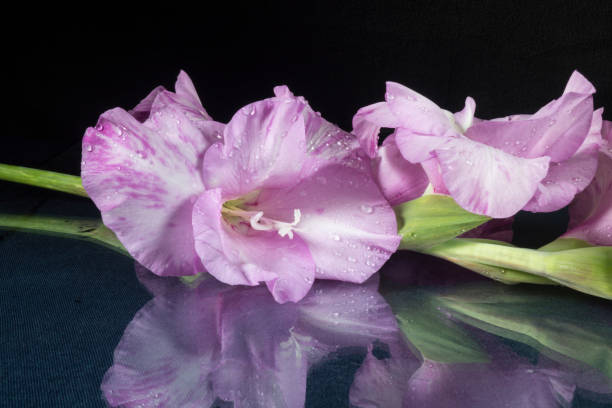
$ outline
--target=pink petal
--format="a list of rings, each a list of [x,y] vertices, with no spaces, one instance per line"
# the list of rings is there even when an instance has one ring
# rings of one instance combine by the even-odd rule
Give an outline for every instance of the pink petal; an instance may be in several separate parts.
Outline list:
[[[557,100],[553,101],[531,116],[515,116],[477,123],[467,129],[466,136],[473,140],[483,143],[519,157],[530,158],[549,156],[553,162],[560,162],[569,159],[581,145],[588,134],[593,112],[593,104],[592,95],[594,88],[586,86],[584,77],[576,72],[571,78],[563,95]],[[577,92],[582,90],[586,92]]]
[[[454,114],[454,119],[464,132],[471,126],[474,120],[474,115],[476,107],[476,104],[473,98],[467,97],[465,101],[465,106],[463,110]]]
[[[361,146],[368,156],[372,158],[376,157],[376,152],[378,148],[378,142],[379,132],[381,127],[392,128],[400,127],[401,122],[393,113],[386,102],[379,102],[359,109],[353,118],[352,124],[353,126],[353,134],[357,135]]]
[[[164,87],[160,86],[157,87],[133,109],[128,112],[143,123],[150,115],[154,101],[160,93],[166,93],[173,101],[186,115],[190,117],[208,121],[212,120],[203,107],[198,96],[194,86],[190,78],[185,72],[181,70],[176,81],[175,86],[176,93],[167,92]]]
[[[402,155],[405,159],[412,163],[420,163],[435,157],[434,150],[443,145],[450,138],[445,135],[440,136],[436,135],[429,135],[419,134],[407,129],[398,129],[395,134],[395,140]]]
[[[392,82],[387,82],[387,90],[385,96],[390,109],[393,113],[402,122],[400,127],[408,129],[416,133],[430,135],[442,135],[455,128],[452,118],[452,114],[443,110],[433,102],[420,94],[400,84]]]
[[[512,216],[521,209],[533,197],[539,182],[547,175],[549,157],[530,159],[519,158],[482,144],[474,142],[466,138],[451,138],[440,148],[436,152],[444,182],[451,195],[460,206],[471,212],[497,218],[504,218]]]
[[[449,195],[450,194],[444,184],[439,163],[437,158],[432,158],[422,162],[421,165],[426,174],[431,185],[434,193],[439,194]]]
[[[426,189],[429,182],[428,177],[420,164],[413,164],[404,159],[391,135],[380,148],[378,151],[377,156],[372,162],[372,167],[375,178],[383,194],[392,206],[420,197]]]
[[[138,122],[135,118],[120,108],[108,111],[102,115],[96,128],[87,129],[83,142],[83,159],[81,173],[84,187],[101,212],[105,224],[112,230],[134,258],[157,274],[164,275],[170,273],[185,275],[195,274],[204,271],[194,248],[191,222],[192,202],[204,188],[199,172],[199,164],[212,136],[204,133],[190,120],[180,104],[176,104],[168,96],[170,92],[160,91],[151,106],[153,114],[143,123]]]
[[[294,209],[301,210],[301,219],[294,231],[307,245],[317,268],[316,278],[335,279],[352,282],[363,282],[378,270],[399,245],[395,215],[392,209],[381,194],[368,169],[369,164],[356,153],[352,158],[348,158],[346,164],[333,164],[323,168],[291,189],[263,191],[258,200],[261,210],[272,219],[290,219]]]
[[[612,158],[600,152],[597,171],[594,179],[591,183],[584,191],[577,195],[575,199],[570,206],[570,216],[569,231],[564,234],[564,237],[581,239],[596,245],[612,246]]]
[[[217,144],[206,153],[203,164],[203,178],[207,189],[222,188],[225,197],[236,198],[257,189],[264,187],[272,188],[279,186],[296,184],[305,158],[306,145],[304,123],[302,116],[305,104],[295,99],[277,97],[256,102],[246,106],[237,112],[225,128],[223,145]]]
[[[223,202],[221,189],[212,189],[201,194],[194,206],[193,221],[195,248],[208,272],[221,281],[233,285],[258,285],[261,281],[265,282],[276,300],[280,303],[291,301],[295,302],[303,298],[310,288],[314,279],[314,265],[307,246],[299,237],[290,238],[279,236],[276,231],[256,231],[247,226],[243,228],[229,226],[220,215]],[[273,252],[275,256],[264,256]]]
[[[587,137],[581,146],[571,158],[562,162],[551,164],[547,175],[539,185],[535,194],[523,210],[535,212],[550,212],[558,210],[566,206],[574,199],[575,195],[585,189],[593,179],[597,168],[597,153],[602,143],[601,138],[602,116],[603,108],[593,112],[592,124]]]

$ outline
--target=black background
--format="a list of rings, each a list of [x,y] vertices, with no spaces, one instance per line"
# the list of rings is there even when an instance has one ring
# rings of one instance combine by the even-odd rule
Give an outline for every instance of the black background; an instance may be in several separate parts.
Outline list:
[[[180,68],[192,77],[205,108],[218,121],[225,122],[244,104],[270,96],[274,85],[286,84],[297,94],[302,95],[329,120],[349,131],[356,109],[383,99],[386,79],[396,81],[416,90],[450,111],[460,110],[467,94],[476,99],[478,117],[487,118],[532,112],[560,95],[572,71],[577,68],[596,86],[595,105],[609,107],[603,118],[611,119],[612,103],[612,1],[520,2],[390,2],[365,1],[318,5],[308,2],[279,6],[262,2],[230,3],[218,8],[201,2],[199,9],[149,10],[134,15],[114,5],[75,17],[75,9],[29,10],[20,14],[5,15],[2,31],[4,108],[2,118],[0,162],[78,174],[80,165],[80,140],[86,127],[94,125],[102,111],[118,106],[130,108],[160,83],[171,90]],[[147,297],[132,277],[124,274],[130,263],[109,254],[107,250],[86,244],[76,247],[69,241],[18,234],[0,234],[0,270],[2,274],[2,348],[6,353],[0,366],[3,377],[11,370],[10,387],[0,388],[0,406],[101,406],[98,384],[124,327]],[[97,215],[95,207],[86,201],[0,181],[0,210],[16,212],[42,212],[67,215]],[[567,213],[563,211],[550,215],[519,214],[516,224],[516,243],[532,247],[542,244],[564,231]],[[24,316],[35,316],[43,307],[48,314],[35,320],[36,331]],[[79,342],[72,337],[76,329],[85,333]],[[30,299],[51,298],[41,306]],[[77,386],[69,378],[80,375]],[[22,273],[26,280],[14,280]]]
[[[121,8],[105,9],[75,17],[72,10],[50,10],[28,18],[3,34],[9,58],[5,58],[5,100],[10,104],[3,121],[0,161],[79,174],[80,139],[87,126],[93,126],[103,111],[118,106],[130,109],[157,84],[172,89],[178,71],[183,68],[191,76],[207,111],[218,121],[226,122],[237,109],[247,103],[270,96],[274,85],[287,84],[331,121],[350,131],[352,115],[361,107],[383,99],[385,80],[398,81],[420,92],[452,112],[461,109],[466,95],[476,98],[478,117],[489,118],[518,113],[531,113],[550,100],[559,96],[572,71],[576,68],[596,85],[595,106],[612,106],[612,2],[600,1],[518,2],[348,2],[344,4],[296,3],[292,6],[258,2],[191,9],[155,13],[129,14]],[[535,217],[524,213],[517,218],[517,245],[538,246],[562,233],[567,219],[563,212]],[[1,183],[3,196],[14,187]]]

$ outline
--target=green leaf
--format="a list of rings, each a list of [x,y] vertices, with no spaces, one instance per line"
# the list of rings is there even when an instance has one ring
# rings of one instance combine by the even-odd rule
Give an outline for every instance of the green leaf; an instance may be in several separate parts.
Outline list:
[[[557,358],[561,355],[583,362],[599,370],[612,379],[612,304],[606,301],[583,296],[557,288],[550,287],[546,288],[525,286],[517,287],[497,285],[491,282],[464,286],[452,289],[438,298],[438,301],[456,317],[471,325],[494,334],[530,345],[552,358]]]
[[[399,234],[403,237],[399,249],[421,250],[449,240],[488,221],[490,217],[470,213],[459,206],[450,196],[432,194],[423,196],[395,207],[396,216],[398,220]]]
[[[428,292],[421,290],[408,290],[383,294],[391,306],[401,330],[416,353],[426,359],[446,363],[487,362],[489,357],[474,340],[460,327],[444,315],[435,305],[433,296]]]
[[[119,241],[111,230],[104,226],[101,220],[96,219],[76,218],[67,218],[47,216],[27,215],[0,214],[0,229],[30,232],[79,239],[89,241],[103,245],[123,255],[130,256],[128,252]]]
[[[89,197],[82,186],[81,177],[43,170],[29,168],[5,164],[0,164],[0,180],[4,180],[12,182],[25,184],[64,192],[84,197]]]

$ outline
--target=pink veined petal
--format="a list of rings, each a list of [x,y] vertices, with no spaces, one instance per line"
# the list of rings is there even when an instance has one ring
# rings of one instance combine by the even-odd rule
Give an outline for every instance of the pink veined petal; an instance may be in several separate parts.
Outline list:
[[[378,147],[379,132],[382,127],[391,128],[396,128],[400,126],[401,122],[389,108],[387,102],[380,102],[359,109],[352,121],[353,129],[352,133],[358,137],[361,147],[370,158],[375,158]]]
[[[474,115],[476,107],[476,103],[475,103],[474,99],[468,96],[465,101],[465,106],[463,110],[454,114],[455,120],[464,132],[471,126],[474,120]]]
[[[416,133],[430,135],[442,135],[455,128],[451,114],[443,110],[433,102],[420,94],[400,84],[393,82],[387,82],[387,90],[385,96],[389,108],[401,123],[400,127],[408,129]]]
[[[537,212],[550,212],[558,210],[566,206],[574,199],[575,195],[585,189],[593,179],[597,168],[598,158],[598,151],[602,143],[601,139],[602,115],[603,109],[600,108],[593,113],[591,128],[587,137],[574,155],[569,159],[559,163],[551,163],[547,176],[540,183],[534,196],[523,210]]]
[[[558,99],[549,103],[531,116],[519,115],[476,123],[466,131],[466,136],[473,140],[483,143],[519,157],[530,158],[549,156],[553,162],[560,162],[568,159],[574,154],[584,141],[587,135],[591,124],[593,112],[593,102],[592,95],[594,88],[585,86],[582,80],[587,81],[576,72],[570,80],[564,94]],[[585,93],[577,91],[585,89]]]
[[[275,300],[280,303],[289,301],[296,302],[303,298],[310,288],[314,279],[314,264],[307,246],[300,237],[282,237],[275,231],[256,231],[245,225],[231,226],[223,220],[221,211],[223,202],[221,189],[212,189],[201,194],[194,206],[193,213],[193,225],[196,250],[208,272],[222,282],[234,285],[257,285],[262,281],[266,283]],[[275,256],[265,256],[271,253]]]
[[[372,167],[374,176],[383,194],[392,206],[420,197],[426,189],[429,182],[427,175],[420,164],[413,164],[404,159],[391,135],[385,141],[378,151],[377,156],[372,162]]]
[[[236,198],[256,189],[292,185],[299,181],[299,177],[306,153],[304,121],[301,115],[305,104],[295,99],[277,97],[256,102],[246,106],[237,112],[224,129],[224,142],[217,144],[206,153],[203,164],[203,179],[207,189],[222,188],[225,197]]]
[[[397,248],[400,238],[397,234],[397,227],[394,212],[380,192],[369,171],[368,166],[356,153],[351,166],[335,164],[327,166],[289,190],[267,190],[262,192],[258,199],[261,210],[268,216],[274,219],[291,219],[291,215],[296,208],[301,211],[301,219],[294,229],[294,233],[306,243],[316,266],[316,278],[333,279],[359,283],[364,281],[377,271]]]
[[[539,183],[547,174],[549,161],[548,157],[532,159],[519,158],[482,144],[474,142],[466,138],[451,138],[440,148],[436,152],[444,182],[450,194],[460,206],[471,212],[497,218],[505,218],[513,215],[525,206],[534,194]]]
[[[105,224],[112,230],[134,258],[159,275],[173,274],[188,275],[202,272],[203,268],[194,248],[191,224],[192,202],[204,188],[199,171],[199,165],[209,144],[206,136],[187,119],[178,105],[171,103],[165,104],[156,100],[163,97],[164,92],[160,92],[153,104],[157,104],[156,113],[142,124],[124,110],[118,108],[108,111],[102,115],[96,128],[87,129],[83,142],[83,158],[81,174],[84,188],[100,210]]]

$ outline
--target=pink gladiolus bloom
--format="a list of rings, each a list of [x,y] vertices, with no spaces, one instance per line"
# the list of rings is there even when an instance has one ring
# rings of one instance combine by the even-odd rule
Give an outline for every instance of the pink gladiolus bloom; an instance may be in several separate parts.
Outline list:
[[[578,238],[596,245],[612,246],[612,122],[603,121],[602,134],[604,141],[599,153],[599,161],[597,171],[594,179],[591,183],[582,193],[578,194],[570,206],[570,216],[569,231],[564,234],[564,238]]]
[[[600,126],[600,111],[593,112],[592,95],[596,90],[580,73],[574,72],[560,98],[549,103],[532,115],[517,115],[490,120],[479,120],[474,117],[475,101],[468,96],[463,111],[454,114],[442,109],[425,97],[397,83],[387,82],[386,102],[377,103],[360,109],[353,119],[354,133],[359,137],[361,145],[372,158],[376,156],[378,133],[381,127],[395,128],[393,136],[403,157],[411,163],[420,163],[428,176],[435,193],[451,195],[459,205],[471,212],[498,218],[510,217],[521,209],[536,212],[550,212],[562,208],[590,183],[596,171]]]
[[[100,210],[105,224],[112,230],[134,258],[158,275],[192,275],[206,271],[227,284],[256,285],[264,281],[278,302],[297,301],[305,296],[316,277],[361,283],[375,273],[399,245],[395,216],[372,176],[369,161],[352,135],[327,122],[311,109],[303,98],[295,96],[284,86],[275,88],[275,97],[252,103],[239,110],[226,125],[213,121],[203,108],[190,78],[182,71],[177,81],[175,94],[158,87],[130,113],[118,108],[104,112],[95,128],[87,129],[83,142],[82,180],[84,188]]]
[[[113,365],[104,376],[102,390],[107,401],[112,407],[210,407],[216,399],[234,402],[234,407],[276,407],[299,408],[304,406],[308,368],[339,347],[365,347],[376,340],[391,341],[397,336],[397,324],[389,306],[377,291],[378,281],[376,276],[361,285],[339,282],[316,281],[314,289],[301,302],[278,305],[263,287],[231,287],[209,278],[193,289],[184,285],[176,278],[160,278],[137,266],[139,278],[155,297],[140,310],[128,326],[115,352]]]

